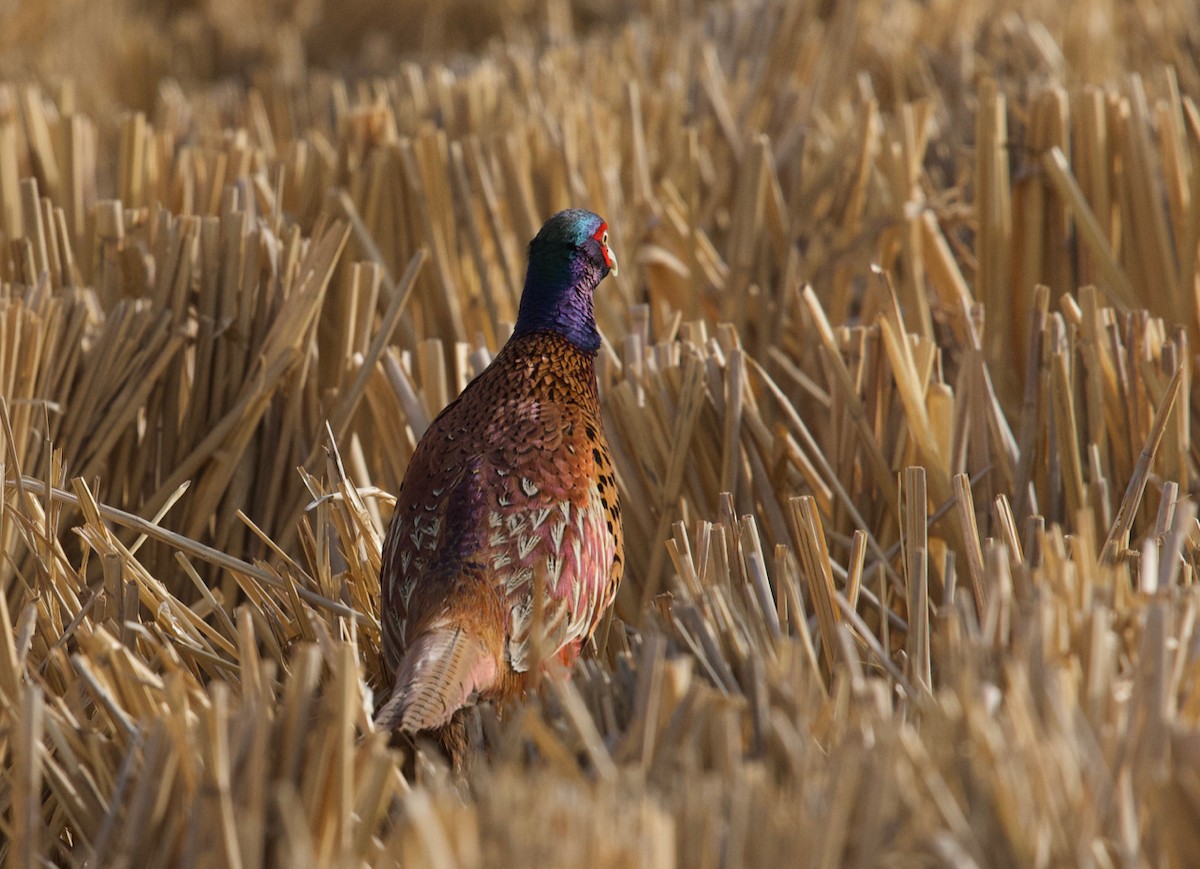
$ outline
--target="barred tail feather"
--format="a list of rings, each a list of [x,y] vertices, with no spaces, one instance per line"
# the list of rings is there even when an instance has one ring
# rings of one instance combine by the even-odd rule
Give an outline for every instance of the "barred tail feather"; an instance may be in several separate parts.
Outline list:
[[[455,712],[468,703],[472,696],[490,687],[497,678],[497,662],[484,645],[461,628],[445,627],[431,631],[418,638],[406,651],[398,669],[393,695],[377,713],[375,723],[380,729],[399,729],[411,732],[418,732],[440,727],[448,723]]]

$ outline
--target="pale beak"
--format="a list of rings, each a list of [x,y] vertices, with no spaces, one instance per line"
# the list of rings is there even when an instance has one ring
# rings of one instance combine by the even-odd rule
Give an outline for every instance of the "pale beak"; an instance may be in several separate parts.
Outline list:
[[[618,264],[616,256],[611,249],[606,244],[605,249],[607,255],[610,273],[614,277],[618,275]]]

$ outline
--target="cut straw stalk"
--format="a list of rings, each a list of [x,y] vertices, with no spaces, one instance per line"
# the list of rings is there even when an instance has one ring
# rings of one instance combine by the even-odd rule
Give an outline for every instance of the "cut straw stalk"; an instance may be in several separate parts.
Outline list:
[[[1174,408],[1182,378],[1183,370],[1182,365],[1172,376],[1163,399],[1156,413],[1148,436],[1123,497],[1114,522],[1104,543],[1101,557],[1107,563],[1113,563],[1128,545],[1128,539],[1135,515],[1143,497],[1155,457],[1164,435],[1170,414]]]
[[[806,580],[810,598],[816,611],[818,628],[822,642],[821,653],[825,666],[826,679],[830,678],[836,667],[837,626],[840,621],[840,613],[835,604],[835,590],[823,528],[813,500],[808,496],[789,501],[791,523],[802,572]]]
[[[1135,293],[1126,275],[1118,264],[1100,224],[1071,173],[1067,159],[1059,147],[1053,146],[1042,158],[1042,164],[1060,197],[1069,204],[1083,238],[1100,264],[1105,278],[1102,288],[1118,310],[1125,311],[1134,306]]]
[[[907,650],[912,674],[917,685],[927,691],[933,688],[931,665],[929,611],[930,607],[928,565],[927,507],[928,503],[924,468],[905,468],[902,489],[904,500],[902,541],[904,545],[905,578],[907,587],[908,621]]]

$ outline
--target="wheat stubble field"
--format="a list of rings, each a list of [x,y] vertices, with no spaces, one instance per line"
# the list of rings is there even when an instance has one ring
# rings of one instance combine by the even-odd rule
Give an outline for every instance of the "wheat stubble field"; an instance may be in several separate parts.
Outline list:
[[[1188,866],[1200,855],[1200,611],[1196,354],[1200,325],[1200,10],[1189,0],[873,0],[817,2],[510,0],[193,3],[51,0],[0,5],[0,847],[6,866]],[[390,684],[379,657],[379,549],[394,493],[420,433],[502,344],[515,317],[527,243],[548,215],[571,204],[605,215],[622,270],[597,292],[602,402],[625,510],[626,574],[613,616],[569,681],[546,679],[524,706],[473,720],[482,751],[459,782],[428,755],[413,760],[370,723],[375,697]]]

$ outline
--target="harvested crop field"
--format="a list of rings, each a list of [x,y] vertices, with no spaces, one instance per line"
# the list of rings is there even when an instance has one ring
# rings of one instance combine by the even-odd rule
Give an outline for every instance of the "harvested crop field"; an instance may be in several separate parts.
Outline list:
[[[0,5],[0,852],[8,866],[1195,866],[1200,849],[1200,462],[1195,342],[1200,342],[1200,7],[1189,0],[712,0],[307,1],[49,0]],[[571,205],[604,215],[622,268],[596,291],[599,387],[625,515],[625,575],[614,610],[569,678],[544,677],[524,703],[472,715],[473,759],[458,777],[428,748],[375,729],[372,712],[392,683],[381,658],[379,552],[396,491],[421,433],[504,343],[516,316],[528,242],[549,215]]]

